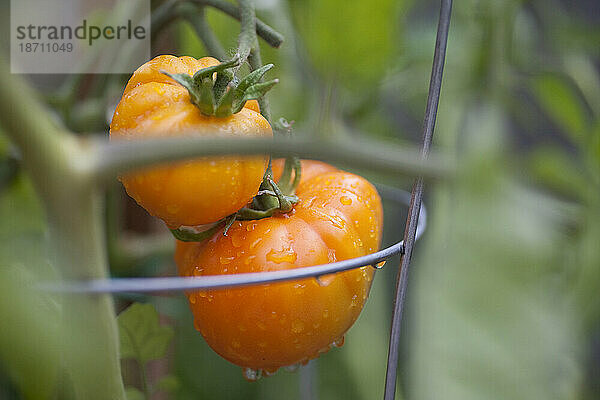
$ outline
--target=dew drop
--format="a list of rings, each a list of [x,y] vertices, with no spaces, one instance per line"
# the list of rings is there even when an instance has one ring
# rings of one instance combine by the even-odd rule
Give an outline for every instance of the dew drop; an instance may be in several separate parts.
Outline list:
[[[294,263],[297,258],[297,253],[290,247],[277,251],[274,249],[272,249],[267,253],[266,257],[268,261],[271,261],[279,264],[285,262],[290,263]]]
[[[331,264],[332,263],[337,261],[336,253],[335,249],[328,249],[328,260]]]
[[[294,364],[290,365],[283,367],[285,371],[290,372],[295,372],[300,368],[300,364]]]
[[[258,323],[256,324],[259,329],[264,331],[268,328],[267,327],[263,322],[259,321],[260,322],[256,322]]]
[[[334,341],[332,344],[333,347],[338,347],[338,348],[343,346],[345,341],[345,337],[343,335],[342,337],[335,340]]]
[[[244,263],[245,265],[249,265],[256,257],[257,256],[247,256],[249,257],[245,258]]]
[[[252,382],[257,381],[262,375],[262,370],[259,369],[255,370],[251,368],[243,368],[242,372],[245,379]]]
[[[335,274],[327,274],[329,275],[318,276],[315,278],[320,287],[325,287],[331,284],[335,278]]]
[[[346,196],[341,196],[339,200],[341,204],[346,205],[351,205],[352,203],[352,199]]]
[[[238,248],[242,246],[244,241],[244,239],[242,236],[242,235],[237,234],[233,234],[232,236],[231,234],[231,239],[233,247]]]
[[[227,257],[221,256],[219,259],[220,263],[224,265],[230,264],[234,259],[234,257]]]
[[[385,261],[382,261],[382,262],[375,264],[372,265],[373,268],[378,269],[382,269],[384,267],[385,263]]]
[[[251,243],[249,248],[252,250],[253,249],[262,241],[262,238],[260,238],[256,239],[253,243]]]

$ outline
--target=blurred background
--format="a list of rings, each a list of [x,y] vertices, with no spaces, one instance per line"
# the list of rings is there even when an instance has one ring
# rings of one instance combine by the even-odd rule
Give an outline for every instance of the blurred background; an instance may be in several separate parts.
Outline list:
[[[416,247],[410,277],[399,372],[398,399],[600,399],[600,3],[595,0],[462,0],[454,3],[434,145],[435,151],[457,160],[458,172],[453,178],[427,181],[424,200],[429,212],[427,231]],[[281,81],[269,94],[274,118],[292,119],[299,134],[339,140],[362,139],[409,146],[419,144],[431,68],[439,8],[439,1],[345,0],[256,0],[257,16],[286,36],[279,50],[262,43],[263,61],[276,64],[269,76]],[[344,348],[333,350],[297,373],[283,372],[251,384],[243,379],[239,368],[216,356],[195,330],[184,295],[116,297],[119,311],[135,300],[154,304],[163,323],[174,327],[174,339],[165,358],[150,363],[149,378],[172,376],[171,384],[153,399],[369,399],[382,398],[393,295],[399,259],[392,259],[376,276],[371,295],[361,317],[347,335]],[[39,322],[50,317],[42,298],[18,301],[18,286],[6,271],[19,267],[22,275],[53,276],[44,258],[45,217],[27,175],[44,171],[24,171],[12,146],[2,135],[0,139],[0,272],[0,339],[0,399],[38,398],[31,379],[49,375],[35,361],[47,327]],[[173,276],[172,243],[162,226],[127,197],[117,180],[107,194],[106,211],[108,254],[113,276]],[[36,87],[61,124],[82,135],[107,135],[108,119],[129,76],[117,75],[22,75]],[[175,19],[153,36],[152,55],[165,54],[203,56],[208,54],[188,18]],[[240,23],[212,9],[206,9],[207,21],[230,55],[236,48]],[[385,245],[399,240],[404,230],[405,208],[385,201]],[[42,340],[34,345],[11,341],[19,334],[8,326],[30,326]],[[411,180],[356,171],[377,182],[410,190]],[[3,51],[7,54],[9,1],[2,1]],[[136,365],[124,362],[125,382],[139,385]],[[31,351],[23,362],[23,348]],[[155,10],[164,2],[152,1]]]

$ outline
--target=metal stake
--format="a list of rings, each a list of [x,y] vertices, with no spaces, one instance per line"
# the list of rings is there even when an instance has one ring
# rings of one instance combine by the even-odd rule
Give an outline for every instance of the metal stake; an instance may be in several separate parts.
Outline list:
[[[398,360],[398,352],[402,318],[408,278],[410,260],[415,241],[416,229],[418,222],[419,211],[421,207],[423,190],[423,177],[418,177],[414,182],[412,190],[404,237],[404,251],[401,257],[400,266],[397,279],[396,291],[390,336],[384,397],[385,400],[391,400],[395,399]],[[442,0],[441,5],[433,64],[424,123],[422,148],[421,152],[423,158],[427,158],[432,140],[439,100],[450,20],[452,4],[452,0]]]

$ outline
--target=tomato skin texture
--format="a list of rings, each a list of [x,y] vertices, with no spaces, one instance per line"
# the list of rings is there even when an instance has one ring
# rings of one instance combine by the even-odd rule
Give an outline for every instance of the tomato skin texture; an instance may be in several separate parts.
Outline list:
[[[161,72],[194,74],[197,70],[219,64],[215,58],[207,57],[197,60],[191,57],[179,57],[164,55],[157,57],[138,68],[131,78],[115,111],[110,130],[111,140],[136,140],[154,137],[186,136],[193,135],[205,136],[209,135],[246,137],[251,136],[272,137],[272,130],[267,121],[259,114],[257,101],[249,101],[239,113],[223,118],[203,115],[198,108],[191,103],[187,90]],[[256,157],[225,156],[221,157],[205,157],[147,168],[123,175],[120,179],[130,195],[151,214],[164,220],[169,227],[176,228],[182,225],[192,226],[213,223],[235,212],[247,204],[257,192],[262,180],[268,159],[263,156]]]
[[[181,276],[198,276],[284,270],[327,263],[369,254],[379,249],[383,219],[381,201],[374,187],[361,177],[338,170],[323,163],[303,161],[303,177],[297,191],[300,201],[290,213],[256,221],[236,221],[225,236],[219,231],[209,240],[198,243],[177,242],[175,257]],[[358,317],[368,296],[374,271],[368,266],[335,274],[289,282],[188,293],[188,297],[196,326],[211,347],[224,358],[239,366],[271,372],[281,367],[305,362],[328,350],[334,342],[339,342]],[[280,164],[274,162],[275,177],[280,173]]]

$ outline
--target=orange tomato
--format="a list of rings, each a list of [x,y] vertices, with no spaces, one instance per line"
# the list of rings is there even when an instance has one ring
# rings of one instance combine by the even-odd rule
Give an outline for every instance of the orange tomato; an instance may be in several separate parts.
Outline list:
[[[191,57],[178,57],[165,55],[157,57],[138,68],[129,81],[114,114],[110,129],[111,140],[137,140],[155,137],[188,136],[194,135],[203,136],[213,135],[231,137],[263,136],[272,137],[271,125],[259,114],[257,101],[249,101],[239,113],[223,118],[204,115],[190,100],[188,91],[160,71],[164,70],[172,74],[184,73],[192,75],[200,69],[219,64],[215,58],[207,57],[197,60]],[[247,204],[257,192],[266,169],[267,157],[224,156],[220,157],[204,157],[152,167],[126,174],[120,178],[128,193],[151,214],[164,220],[170,228],[176,228],[182,225],[192,226],[213,223],[235,212]]]
[[[376,189],[365,179],[320,162],[302,161],[302,179],[296,193],[300,200],[290,213],[253,221],[236,221],[229,229],[226,237],[221,230],[204,242],[191,243],[177,242],[175,258],[180,274],[186,276],[200,276],[284,270],[328,263],[370,254],[379,248],[382,229],[382,204]],[[245,287],[191,292],[188,296],[196,327],[215,351],[229,361],[245,368],[250,372],[259,370],[269,374],[281,367],[307,362],[325,352],[333,345],[342,343],[344,335],[357,318],[368,296],[374,271],[368,266],[323,277]],[[281,162],[274,162],[275,177],[280,174]]]

